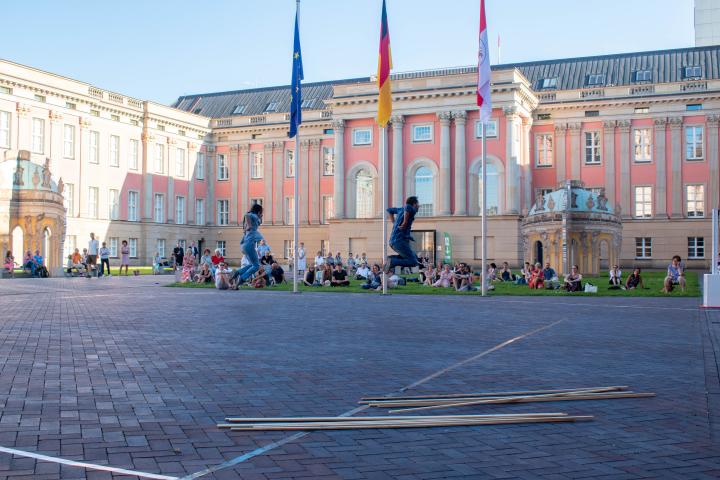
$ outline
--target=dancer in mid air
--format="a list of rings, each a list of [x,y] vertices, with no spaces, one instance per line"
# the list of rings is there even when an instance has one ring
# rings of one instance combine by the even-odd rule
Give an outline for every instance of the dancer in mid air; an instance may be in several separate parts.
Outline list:
[[[412,224],[418,211],[419,205],[419,200],[415,195],[407,198],[404,208],[388,208],[387,212],[391,221],[393,222],[393,227],[389,242],[389,245],[398,255],[389,255],[383,268],[386,274],[394,271],[395,267],[406,267],[411,268],[419,265],[419,261],[415,252],[410,245],[410,242],[414,240],[411,235]]]
[[[250,210],[245,214],[243,222],[243,228],[244,234],[241,243],[241,249],[249,263],[235,272],[233,276],[233,280],[236,287],[246,282],[258,271],[260,264],[256,247],[263,237],[258,228],[262,224],[263,208],[260,204],[254,204]]]

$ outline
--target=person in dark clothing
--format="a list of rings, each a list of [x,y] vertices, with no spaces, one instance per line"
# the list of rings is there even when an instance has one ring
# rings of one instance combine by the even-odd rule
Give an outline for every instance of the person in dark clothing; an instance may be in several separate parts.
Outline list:
[[[419,207],[419,200],[415,195],[407,198],[404,208],[388,208],[387,212],[391,221],[394,223],[389,243],[389,245],[397,254],[388,257],[384,266],[385,273],[390,273],[397,266],[411,268],[419,265],[419,261],[417,256],[410,245],[410,243],[413,239],[411,235],[412,224]]]
[[[179,242],[178,242],[173,250],[173,256],[175,260],[175,266],[177,269],[181,269],[183,264],[184,256],[184,249],[181,247]]]
[[[276,262],[271,263],[271,271],[270,273],[275,283],[275,284],[279,284],[283,283],[285,279],[284,276],[284,269]]]
[[[340,286],[350,286],[350,281],[347,277],[347,273],[340,264],[336,264],[335,269],[332,274],[331,286],[335,287]]]

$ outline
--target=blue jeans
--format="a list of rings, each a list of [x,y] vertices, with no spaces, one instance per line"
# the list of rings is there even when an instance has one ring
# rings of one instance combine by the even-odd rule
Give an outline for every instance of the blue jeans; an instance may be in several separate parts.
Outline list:
[[[232,278],[235,279],[239,277],[242,282],[246,281],[254,275],[258,270],[260,265],[258,255],[254,243],[247,241],[241,244],[242,250],[250,264],[235,271]]]
[[[420,265],[416,254],[412,249],[408,240],[401,239],[397,239],[390,242],[390,247],[399,255],[392,255],[388,257],[390,261],[389,266],[391,270],[397,266],[410,268]]]

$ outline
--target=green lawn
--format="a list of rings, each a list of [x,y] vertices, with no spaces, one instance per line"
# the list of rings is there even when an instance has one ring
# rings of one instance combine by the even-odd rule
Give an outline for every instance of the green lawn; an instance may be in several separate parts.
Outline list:
[[[662,297],[666,296],[681,297],[696,297],[700,295],[698,276],[695,272],[687,272],[687,289],[684,293],[677,289],[668,295],[660,292],[666,272],[645,272],[642,274],[646,289],[629,291],[609,289],[607,275],[585,277],[584,280],[598,286],[598,293],[568,293],[561,290],[532,290],[525,286],[508,283],[494,283],[495,290],[489,291],[489,295],[519,295],[570,296],[577,296]],[[433,288],[410,282],[406,285],[389,291],[394,294],[465,295],[479,295],[479,292],[457,292],[453,289]],[[299,291],[346,292],[376,294],[381,292],[364,290],[359,287],[364,282],[352,280],[350,287],[307,287],[300,285]],[[214,284],[172,283],[167,287],[192,288],[214,288]],[[282,285],[266,288],[266,290],[288,291],[292,290],[292,286],[289,282]],[[242,289],[250,289],[248,286]]]

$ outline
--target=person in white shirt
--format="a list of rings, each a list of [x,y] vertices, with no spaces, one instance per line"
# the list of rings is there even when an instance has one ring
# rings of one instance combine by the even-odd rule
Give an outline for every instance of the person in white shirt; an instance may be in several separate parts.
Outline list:
[[[356,273],[356,278],[357,280],[366,279],[370,273],[370,269],[369,269],[367,264],[361,264],[357,269],[355,273]]]
[[[609,284],[611,287],[615,287],[619,288],[623,287],[622,277],[622,273],[618,266],[619,265],[614,265],[612,269],[610,269],[609,274]]]
[[[106,247],[106,242],[102,242],[102,246],[99,250],[99,252],[101,263],[100,269],[97,277],[102,277],[105,273],[105,267],[107,267],[107,276],[111,276],[110,269],[109,259],[110,255],[110,250]]]
[[[306,269],[306,254],[303,241],[302,243],[301,241],[298,251],[298,275],[299,275],[303,274]]]
[[[91,274],[91,270],[97,270],[97,258],[99,250],[99,242],[95,237],[94,233],[90,233],[90,240],[88,244],[87,263],[88,278]]]
[[[233,271],[222,261],[218,266],[215,273],[215,284],[216,288],[222,290],[226,290],[230,288],[230,275]]]
[[[315,265],[316,269],[323,265],[325,261],[325,259],[321,251],[318,251],[316,256],[315,259]]]

